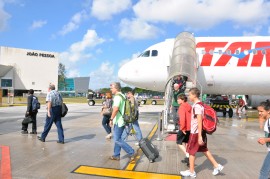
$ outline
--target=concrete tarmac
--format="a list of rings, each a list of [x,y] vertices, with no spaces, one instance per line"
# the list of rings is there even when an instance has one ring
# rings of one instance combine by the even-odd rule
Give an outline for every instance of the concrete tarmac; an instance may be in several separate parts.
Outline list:
[[[173,140],[166,140],[167,134],[162,134],[162,141],[155,140],[157,137],[157,133],[153,134],[152,141],[157,147],[160,153],[160,157],[154,163],[150,163],[144,155],[139,152],[139,156],[133,165],[131,171],[127,171],[132,162],[123,150],[120,161],[112,161],[107,158],[113,153],[113,141],[105,139],[106,133],[101,124],[102,118],[100,115],[101,105],[93,106],[89,106],[86,104],[68,104],[69,112],[66,117],[62,118],[65,138],[65,144],[59,144],[55,142],[58,140],[56,127],[53,125],[45,143],[37,140],[37,135],[25,134],[21,134],[21,124],[26,108],[25,106],[0,108],[0,157],[1,161],[0,168],[0,178],[7,179],[69,179],[76,178],[80,179],[89,178],[93,179],[110,178],[181,178],[179,174],[179,170],[186,170],[188,167],[180,162],[185,157]],[[220,123],[216,132],[212,135],[208,135],[208,148],[219,163],[225,167],[221,174],[217,176],[212,176],[212,172],[213,168],[210,162],[200,153],[197,154],[195,170],[197,173],[197,178],[258,178],[260,168],[267,153],[266,147],[262,146],[257,143],[257,137],[263,137],[264,133],[259,127],[258,121],[254,119],[250,120],[233,118],[232,119],[219,117]],[[163,106],[158,106],[144,105],[140,107],[140,117],[139,121],[144,137],[149,136],[158,119]],[[45,118],[45,108],[43,105],[38,114],[38,136],[42,132]],[[127,141],[134,149],[138,149],[132,136],[130,136]],[[31,131],[31,123],[28,130]],[[8,174],[8,169],[10,172],[10,177]]]

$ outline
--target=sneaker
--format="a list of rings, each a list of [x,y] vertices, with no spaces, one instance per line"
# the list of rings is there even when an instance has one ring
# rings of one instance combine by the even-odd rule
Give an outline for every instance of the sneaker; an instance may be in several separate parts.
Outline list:
[[[108,139],[111,139],[112,138],[112,134],[111,133],[109,134],[104,138]]]
[[[31,132],[29,133],[31,134],[37,134],[37,132],[35,131]]]
[[[120,159],[120,157],[112,156],[109,157],[110,160],[114,160],[119,161]]]
[[[130,154],[130,159],[133,160],[135,159],[137,155],[137,151],[133,151],[135,152],[131,155]]]
[[[218,167],[214,168],[213,172],[212,173],[214,176],[218,174],[223,170],[224,166],[223,166],[219,164],[218,163]]]
[[[45,139],[42,139],[41,136],[37,136],[38,140],[42,141],[40,142],[45,142]]]
[[[180,171],[180,175],[187,177],[189,176],[193,178],[196,178],[196,174],[195,170],[192,174],[190,171],[191,170],[188,170],[184,171]]]

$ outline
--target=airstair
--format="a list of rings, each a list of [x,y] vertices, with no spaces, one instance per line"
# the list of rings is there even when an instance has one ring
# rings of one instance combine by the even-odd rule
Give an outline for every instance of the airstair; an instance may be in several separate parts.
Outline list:
[[[197,81],[197,77],[198,61],[196,53],[196,45],[194,36],[191,33],[187,32],[181,32],[175,39],[174,46],[171,59],[170,60],[170,64],[168,72],[168,77],[165,89],[165,98],[163,118],[163,126],[162,128],[164,133],[164,129],[168,131],[172,131],[175,127],[170,116],[170,107],[172,103],[173,89],[173,81],[175,77],[180,75],[183,76],[187,77],[185,93],[187,95],[190,88],[198,86],[200,86]]]

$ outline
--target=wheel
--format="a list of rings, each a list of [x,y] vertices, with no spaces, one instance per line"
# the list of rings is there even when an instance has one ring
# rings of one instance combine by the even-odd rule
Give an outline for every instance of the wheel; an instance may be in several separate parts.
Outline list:
[[[143,105],[146,104],[146,100],[143,100],[139,103]]]
[[[233,110],[234,109],[230,108],[228,114],[229,112],[229,118],[232,118],[233,116]]]
[[[95,101],[93,100],[89,100],[88,103],[89,106],[94,106],[95,105]]]
[[[152,103],[150,104],[155,105],[157,104],[157,101],[156,100],[152,100]]]

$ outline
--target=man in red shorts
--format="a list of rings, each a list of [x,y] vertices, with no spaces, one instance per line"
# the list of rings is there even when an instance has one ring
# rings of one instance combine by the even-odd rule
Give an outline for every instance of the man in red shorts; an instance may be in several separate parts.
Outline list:
[[[203,152],[204,154],[212,164],[214,166],[214,170],[211,174],[216,175],[220,173],[220,172],[224,167],[220,164],[218,164],[210,152],[207,147],[207,139],[206,134],[202,129],[202,119],[204,111],[204,109],[202,105],[196,103],[200,102],[199,98],[200,96],[200,90],[197,88],[191,88],[189,91],[189,98],[191,102],[193,102],[192,110],[191,115],[191,128],[190,135],[187,147],[187,151],[189,154],[189,160],[190,166],[189,170],[179,172],[183,176],[189,176],[194,178],[196,177],[196,173],[194,169],[195,163],[195,156],[197,152]]]

